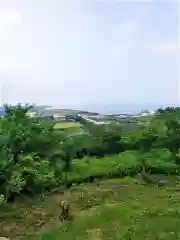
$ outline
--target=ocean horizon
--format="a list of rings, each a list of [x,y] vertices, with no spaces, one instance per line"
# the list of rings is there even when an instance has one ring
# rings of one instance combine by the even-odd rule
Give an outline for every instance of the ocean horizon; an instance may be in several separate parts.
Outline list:
[[[35,104],[36,107],[42,107],[46,108],[49,106],[50,108],[57,109],[72,109],[82,111],[97,112],[101,114],[138,114],[145,110],[152,111],[162,107],[162,108],[169,107],[179,107],[180,105],[178,104],[121,104],[123,103],[119,104],[115,103],[114,105],[113,103],[111,104],[66,104],[60,105],[42,104],[44,105]],[[3,106],[1,106],[0,109],[0,111],[3,111]]]
[[[144,110],[152,111],[162,107],[164,108],[167,107],[176,107],[180,105],[176,104],[83,104],[85,105],[77,104],[79,105],[74,106],[76,105],[70,106],[71,105],[66,106],[66,108],[75,109],[93,112],[96,112],[104,114],[119,114],[123,113],[136,114],[141,112]],[[58,108],[64,108],[62,106]]]

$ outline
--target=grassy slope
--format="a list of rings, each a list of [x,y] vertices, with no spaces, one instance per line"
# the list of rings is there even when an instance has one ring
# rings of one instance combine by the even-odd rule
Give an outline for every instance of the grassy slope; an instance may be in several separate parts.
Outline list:
[[[57,239],[70,240],[113,240],[146,239],[180,239],[180,223],[179,219],[180,215],[179,204],[180,202],[178,194],[173,195],[166,190],[151,187],[137,186],[119,186],[119,192],[117,193],[117,188],[112,183],[111,187],[116,189],[110,194],[115,195],[113,199],[110,197],[102,200],[100,207],[91,208],[91,211],[87,211],[80,214],[76,218],[72,224],[62,226],[55,230],[48,233],[42,234],[36,239],[46,240]]]
[[[2,209],[0,217],[2,230],[1,231],[1,236],[8,236],[14,239],[19,239],[24,235],[23,239],[34,239],[49,240],[53,239],[74,240],[93,240],[146,239],[180,239],[180,212],[179,208],[180,200],[178,190],[178,185],[172,183],[165,189],[152,186],[147,186],[136,184],[132,181],[126,180],[111,180],[103,182],[89,185],[76,186],[65,192],[65,195],[57,194],[46,196],[42,199],[32,199],[21,201],[9,206],[5,210]],[[61,199],[66,199],[70,201],[71,205],[71,212],[74,217],[73,222],[60,226],[58,221],[59,209],[59,203]],[[37,235],[34,235],[36,231]]]

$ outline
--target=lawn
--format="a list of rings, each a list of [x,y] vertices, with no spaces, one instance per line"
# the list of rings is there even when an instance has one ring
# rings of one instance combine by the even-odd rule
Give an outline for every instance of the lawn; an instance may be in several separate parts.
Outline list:
[[[179,210],[180,201],[178,184],[175,179],[171,179],[169,184],[166,188],[149,185],[139,184],[131,178],[116,179],[89,184],[85,184],[73,187],[62,194],[58,193],[37,199],[22,200],[1,210],[1,236],[8,236],[12,239],[21,239],[54,240],[60,239],[67,240],[127,240],[132,239],[136,240],[147,239],[151,240],[160,239],[180,239],[180,208]],[[71,213],[74,218],[72,222],[68,222],[64,224],[60,224],[58,220],[59,211],[59,202],[63,199],[67,199],[71,205]]]
[[[79,123],[73,122],[64,122],[60,123],[56,123],[54,127],[56,129],[62,129],[71,128],[75,128],[78,127],[76,128],[83,126]]]

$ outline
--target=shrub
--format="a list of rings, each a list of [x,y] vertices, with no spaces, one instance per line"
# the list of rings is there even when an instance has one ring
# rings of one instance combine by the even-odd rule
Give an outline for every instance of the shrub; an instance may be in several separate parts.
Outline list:
[[[146,170],[152,173],[160,173],[171,174],[175,174],[179,172],[179,168],[175,162],[174,156],[168,149],[160,148],[158,149],[153,149],[149,152],[142,155],[142,157],[145,163],[145,166]]]
[[[7,200],[3,194],[0,194],[0,206],[4,205],[7,201]]]
[[[121,154],[107,157],[100,158],[92,157],[89,158],[87,157],[83,159],[73,161],[71,174],[70,172],[69,177],[69,181],[73,182],[77,182],[80,183],[84,181],[92,181],[92,179],[97,178],[106,178],[117,177],[132,176],[137,174],[141,169],[141,163],[142,162],[138,161],[137,154],[133,151],[126,151]]]

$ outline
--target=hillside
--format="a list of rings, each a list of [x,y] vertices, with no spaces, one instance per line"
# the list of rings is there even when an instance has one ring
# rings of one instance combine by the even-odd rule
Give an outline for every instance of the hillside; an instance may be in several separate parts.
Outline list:
[[[158,109],[153,117],[140,118],[140,124],[136,124],[136,128],[124,129],[121,122],[113,121],[109,124],[95,124],[87,121],[81,117],[75,118],[82,124],[73,129],[69,127],[61,129],[51,121],[41,121],[37,118],[33,118],[28,115],[29,106],[6,106],[5,108],[5,116],[0,119],[0,138],[1,144],[0,153],[1,157],[0,166],[0,235],[9,237],[14,240],[24,239],[55,240],[59,239],[70,240],[94,240],[145,239],[149,240],[160,239],[179,239],[179,209],[180,163],[180,108]],[[64,223],[59,218],[61,212],[60,205],[60,200],[67,200],[70,205],[70,211]]]
[[[6,219],[4,223],[4,227],[1,233],[3,236],[7,236],[13,239],[24,239],[51,240],[55,239],[72,240],[112,240],[127,240],[131,239],[136,240],[146,239],[150,240],[159,239],[178,239],[180,233],[179,210],[180,201],[177,190],[179,185],[175,182],[179,180],[174,178],[169,178],[169,185],[163,188],[145,185],[139,180],[135,180],[128,178],[98,182],[91,184],[84,184],[79,186],[75,186],[69,190],[66,190],[63,195],[59,192],[36,199],[25,199],[20,201],[1,212],[1,220]],[[71,208],[70,212],[73,217],[73,222],[62,224],[59,223],[58,217],[60,213],[59,202],[65,199],[69,201]]]

